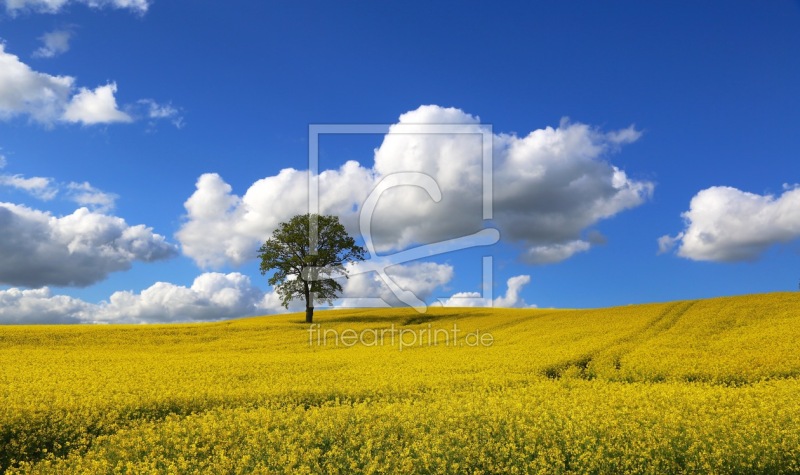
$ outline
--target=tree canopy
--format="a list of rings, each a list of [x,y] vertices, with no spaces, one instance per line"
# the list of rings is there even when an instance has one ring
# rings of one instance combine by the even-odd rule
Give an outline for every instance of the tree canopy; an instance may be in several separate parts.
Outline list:
[[[336,216],[313,214],[296,215],[287,222],[281,223],[268,240],[260,247],[258,256],[261,260],[260,269],[263,276],[271,270],[275,271],[268,281],[270,285],[274,286],[284,306],[288,308],[289,303],[296,298],[304,299],[306,306],[306,323],[312,323],[313,319],[314,302],[319,301],[331,303],[343,289],[341,285],[335,278],[348,276],[344,266],[347,262],[363,260],[365,249],[357,245]]]

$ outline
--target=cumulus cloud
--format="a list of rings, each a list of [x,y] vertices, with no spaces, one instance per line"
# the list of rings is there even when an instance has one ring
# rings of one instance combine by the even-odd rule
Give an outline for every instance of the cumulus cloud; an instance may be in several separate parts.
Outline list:
[[[779,196],[754,194],[730,187],[717,186],[700,191],[691,200],[689,210],[682,214],[686,228],[675,236],[662,236],[658,241],[660,253],[666,252],[678,245],[677,255],[694,260],[724,262],[749,261],[756,260],[771,246],[792,241],[800,238],[800,187],[785,185],[785,191]]]
[[[62,117],[64,121],[89,125],[101,123],[132,122],[132,117],[118,109],[114,94],[118,91],[115,82],[104,86],[100,86],[93,90],[82,88],[74,95],[66,106]]]
[[[557,128],[546,127],[522,137],[512,134],[493,134],[494,220],[504,240],[522,248],[521,259],[532,264],[557,262],[589,249],[594,241],[588,229],[599,221],[642,204],[652,195],[653,183],[632,179],[623,171],[605,160],[606,156],[642,135],[634,127],[608,132],[564,120]],[[468,235],[485,227],[482,214],[483,138],[489,131],[478,118],[453,107],[423,106],[402,115],[386,134],[369,167],[351,161],[336,169],[319,173],[320,212],[339,215],[350,232],[360,234],[358,219],[362,204],[373,189],[386,178],[402,172],[419,172],[435,178],[442,199],[436,200],[418,186],[395,186],[381,194],[371,221],[371,234],[378,252],[386,252]],[[185,203],[187,215],[177,235],[185,254],[203,266],[217,266],[227,263],[240,264],[254,258],[258,244],[269,236],[279,223],[308,210],[307,171],[288,169],[254,183],[241,197],[218,174],[201,175],[192,196]],[[460,124],[460,133],[431,133],[430,124]]]
[[[493,303],[495,307],[528,307],[524,300],[520,295],[522,288],[529,283],[531,279],[529,275],[521,275],[512,277],[507,280],[507,290],[505,295],[495,298]]]
[[[158,282],[138,293],[130,291],[117,291],[108,300],[95,304],[63,295],[53,295],[48,287],[26,291],[16,288],[0,291],[0,324],[67,323],[154,323],[211,321],[257,315],[302,311],[304,303],[297,300],[291,302],[288,310],[282,306],[278,294],[272,289],[264,291],[252,283],[249,277],[236,272],[225,274],[211,272],[200,274],[189,287],[165,282]],[[435,288],[448,282],[452,276],[452,266],[429,263],[395,266],[388,272],[397,280],[404,283],[421,297],[428,297]],[[352,306],[365,297],[384,297],[389,303],[398,301],[381,280],[373,280],[373,276],[364,274],[353,277],[346,282],[344,295]],[[421,280],[415,276],[425,276]]]
[[[72,31],[65,29],[61,29],[46,33],[39,38],[43,45],[33,52],[33,57],[38,58],[51,58],[62,54],[68,51],[70,47],[69,43],[73,34]]]
[[[36,288],[50,285],[59,286],[87,286],[104,279],[110,273],[129,269],[134,261],[152,262],[173,257],[177,252],[176,247],[144,225],[130,226],[121,218],[94,212],[86,208],[80,208],[70,215],[57,217],[49,213],[10,203],[0,203],[0,261],[0,283],[10,285]]]
[[[92,305],[80,300],[61,295],[53,296],[49,288],[26,290],[12,288],[8,290],[0,290],[0,324],[44,324],[79,323],[84,322],[92,318],[95,310]]]
[[[164,282],[158,282],[139,293],[128,291],[115,292],[108,301],[94,304],[63,295],[53,295],[48,287],[31,290],[22,290],[14,288],[0,292],[0,324],[67,323],[151,323],[205,321],[217,320],[284,311],[273,292],[264,292],[253,286],[248,277],[238,273],[223,274],[219,273],[208,273],[198,276],[190,287],[181,286]]]
[[[5,45],[0,41],[0,120],[7,120],[20,116],[27,116],[32,120],[49,127],[57,123],[71,123],[85,125],[120,123],[129,123],[142,118],[153,120],[169,120],[178,127],[182,126],[183,121],[178,109],[170,105],[160,104],[150,99],[145,99],[122,108],[118,105],[116,100],[117,84],[113,82],[93,88],[77,87],[75,78],[70,76],[55,76],[35,71],[16,56],[5,51]]]
[[[0,4],[4,4],[7,12],[14,14],[25,11],[41,13],[57,13],[70,4],[83,4],[95,9],[104,8],[127,9],[139,14],[144,14],[148,9],[150,2],[149,0],[0,0]]]
[[[68,102],[74,86],[74,78],[67,76],[54,76],[34,71],[28,66],[20,61],[18,57],[5,51],[5,45],[0,42],[0,119],[6,119],[19,115],[28,115],[35,121],[45,124],[51,124],[61,117]]]
[[[630,179],[625,172],[602,159],[606,153],[639,137],[631,128],[609,133],[603,133],[586,125],[563,121],[559,127],[536,130],[525,137],[505,136],[499,138],[494,158],[499,161],[494,181],[503,185],[496,187],[494,200],[497,220],[501,223],[505,238],[522,244],[525,249],[523,260],[533,264],[557,262],[589,249],[591,236],[584,237],[585,230],[599,221],[641,204],[651,196],[654,186],[651,182]]]
[[[497,297],[491,301],[491,306],[500,308],[527,307],[534,307],[536,306],[527,304],[520,294],[523,287],[529,283],[531,279],[529,275],[520,275],[512,277],[507,280],[507,288],[505,294]],[[446,307],[464,307],[489,306],[487,302],[482,300],[482,295],[478,292],[459,292],[447,299],[442,299],[441,304]]]
[[[239,273],[204,273],[196,278],[190,288],[160,281],[138,294],[127,291],[117,292],[112,295],[108,302],[103,302],[95,308],[93,319],[100,322],[117,323],[121,322],[134,323],[209,321],[285,311],[274,292],[264,292],[252,285],[249,277]]]
[[[187,211],[186,219],[176,235],[182,246],[184,253],[203,267],[215,267],[228,263],[241,264],[255,258],[259,246],[281,222],[287,221],[297,214],[308,212],[308,172],[285,168],[278,175],[257,180],[241,198],[234,194],[231,187],[218,174],[203,174],[196,183],[196,190],[184,205]],[[373,182],[372,172],[352,161],[347,163],[337,170],[329,170],[320,174],[320,201],[323,212],[340,216],[350,230],[355,229],[357,217],[352,207],[365,198]]]

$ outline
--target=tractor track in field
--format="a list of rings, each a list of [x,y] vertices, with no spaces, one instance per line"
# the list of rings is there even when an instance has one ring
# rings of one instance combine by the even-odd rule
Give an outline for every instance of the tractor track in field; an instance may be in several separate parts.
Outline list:
[[[676,325],[682,316],[686,314],[691,307],[695,305],[696,301],[686,301],[682,302],[676,302],[668,306],[642,328],[618,339],[593,351],[576,358],[549,366],[544,369],[544,374],[550,379],[558,379],[571,368],[576,368],[579,376],[585,379],[593,379],[593,374],[589,370],[590,365],[601,356],[610,355],[615,370],[621,370],[621,358],[629,352],[661,334],[668,331]]]

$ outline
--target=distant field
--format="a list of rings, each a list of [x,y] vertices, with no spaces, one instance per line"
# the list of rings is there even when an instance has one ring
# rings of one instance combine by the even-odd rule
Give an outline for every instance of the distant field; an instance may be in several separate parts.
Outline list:
[[[0,470],[9,473],[342,473],[800,473],[800,293],[769,294],[589,310],[430,309],[426,315],[403,309],[317,311],[319,327],[308,328],[300,314],[262,317],[208,324],[143,326],[0,326]]]

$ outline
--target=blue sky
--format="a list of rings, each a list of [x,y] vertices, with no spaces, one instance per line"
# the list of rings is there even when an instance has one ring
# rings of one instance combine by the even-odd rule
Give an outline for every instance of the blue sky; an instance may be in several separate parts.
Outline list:
[[[230,2],[143,0],[0,0],[0,322],[141,322],[207,320],[279,311],[276,297],[259,272],[254,252],[279,221],[303,211],[310,124],[395,124],[420,126],[419,133],[393,136],[350,134],[320,138],[322,211],[339,213],[355,235],[360,204],[381,179],[395,171],[426,172],[440,183],[444,200],[436,204],[414,187],[396,188],[381,198],[373,226],[380,252],[387,254],[492,227],[500,230],[500,243],[402,264],[389,270],[395,281],[429,303],[481,292],[483,256],[492,256],[492,296],[497,306],[588,307],[798,289],[800,265],[800,2],[523,2],[500,4],[473,2]],[[494,220],[481,221],[474,165],[480,151],[473,137],[425,134],[426,124],[457,124],[493,136]],[[400,304],[375,274],[362,274],[347,281],[345,298],[379,297]]]

